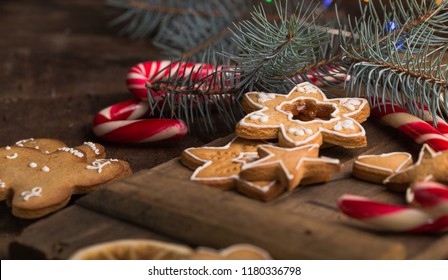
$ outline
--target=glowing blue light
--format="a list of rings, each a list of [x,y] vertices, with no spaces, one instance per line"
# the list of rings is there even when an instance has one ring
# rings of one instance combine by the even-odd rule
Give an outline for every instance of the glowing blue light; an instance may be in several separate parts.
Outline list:
[[[395,23],[396,22],[391,21],[387,24],[386,22],[386,30],[389,32],[394,31],[399,28],[398,27]]]
[[[333,3],[333,0],[323,0],[324,5],[328,7]]]

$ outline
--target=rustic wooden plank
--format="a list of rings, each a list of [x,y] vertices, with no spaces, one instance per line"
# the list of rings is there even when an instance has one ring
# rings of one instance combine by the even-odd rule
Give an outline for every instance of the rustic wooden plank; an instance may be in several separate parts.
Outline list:
[[[275,259],[362,259],[405,258],[405,251],[402,245],[355,230],[289,213],[272,208],[266,208],[262,203],[231,192],[224,192],[187,181],[180,181],[153,171],[147,171],[139,173],[128,179],[113,183],[97,192],[78,201],[82,206],[141,225],[192,244],[219,248],[238,243],[250,243],[268,250]]]
[[[84,247],[98,243],[127,238],[136,239],[152,239],[163,240],[172,242],[172,240],[161,236],[139,226],[124,222],[78,206],[74,205],[34,224],[26,228],[23,232],[10,246],[10,257],[13,259],[66,259],[77,250]]]
[[[429,246],[425,248],[413,257],[413,259],[420,260],[436,259],[434,258],[446,260],[448,259],[448,236],[444,235],[446,236],[441,236],[438,240],[434,242]]]
[[[314,258],[322,257],[333,258],[342,257],[335,251],[344,251],[346,257],[355,253],[344,250],[336,250],[337,246],[348,246],[355,238],[347,238],[351,234],[355,236],[361,234],[365,240],[372,238],[378,242],[389,240],[393,245],[402,244],[406,249],[406,258],[414,258],[426,248],[438,240],[438,236],[424,235],[385,234],[366,230],[358,223],[350,220],[339,212],[336,204],[338,197],[345,193],[350,193],[367,196],[385,202],[405,204],[404,195],[389,192],[381,186],[357,180],[351,177],[351,167],[355,157],[362,154],[375,154],[394,151],[410,151],[415,155],[419,147],[403,136],[395,133],[393,129],[384,126],[371,119],[365,125],[371,140],[367,148],[352,150],[334,147],[321,150],[322,155],[340,158],[344,165],[344,170],[331,183],[302,187],[290,194],[286,194],[273,201],[265,203],[246,198],[235,192],[221,192],[189,181],[192,172],[181,165],[179,160],[175,159],[110,186],[100,192],[81,200],[82,205],[115,216],[156,229],[168,235],[178,234],[178,237],[192,243],[220,247],[232,241],[248,241],[266,246],[284,259],[294,252],[288,252],[278,244],[270,244],[267,240],[253,236],[263,234],[249,229],[262,227],[256,222],[267,224],[266,217],[279,216],[284,218],[275,221],[279,227],[290,228],[291,224],[300,223],[302,227],[297,227],[296,238],[305,231],[303,225],[308,223],[299,219],[318,221],[313,232],[320,232],[322,224],[324,229],[322,234],[326,235],[325,230],[337,225],[333,232],[343,229],[352,232],[344,238],[329,241],[333,247],[327,244],[329,250],[320,251]],[[246,219],[228,221],[228,217],[234,217],[243,212],[253,224],[245,225]],[[373,242],[360,242],[364,254],[369,251],[371,259],[377,253],[367,249]],[[165,225],[157,220],[158,215],[174,220],[173,225]],[[215,141],[209,145],[220,146],[228,142],[233,135]],[[428,258],[439,258],[442,254],[430,251],[425,254]],[[251,234],[249,238],[240,232],[235,236],[235,229],[245,229]],[[226,235],[221,238],[215,223],[227,224],[219,228]],[[146,206],[152,210],[143,212],[150,218],[143,218],[138,215]],[[126,214],[118,207],[111,207],[107,205],[116,205],[125,204]],[[300,258],[311,257],[301,249]],[[189,225],[181,220],[185,219],[195,225]],[[295,216],[291,221],[285,217]],[[354,229],[363,230],[362,234]],[[277,232],[273,235],[285,234]],[[104,199],[111,201],[104,203]],[[275,230],[270,228],[265,230]]]

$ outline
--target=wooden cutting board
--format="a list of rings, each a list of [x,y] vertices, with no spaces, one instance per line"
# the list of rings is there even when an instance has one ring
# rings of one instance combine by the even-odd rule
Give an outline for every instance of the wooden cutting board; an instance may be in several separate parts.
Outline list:
[[[415,156],[419,147],[393,129],[386,127],[374,120],[370,120],[365,123],[369,144],[365,149],[347,149],[336,147],[322,149],[321,155],[340,159],[344,165],[343,170],[328,183],[303,187],[267,203],[254,200],[234,191],[222,191],[190,181],[191,171],[184,167],[177,158],[149,170],[140,171],[132,176],[109,184],[99,190],[78,200],[75,205],[28,227],[11,247],[11,257],[34,255],[47,258],[66,258],[74,251],[84,246],[107,240],[123,238],[166,238],[193,246],[224,247],[237,243],[250,243],[266,249],[275,259],[448,259],[448,235],[398,234],[387,234],[370,230],[341,214],[336,205],[338,197],[346,193],[362,195],[385,202],[405,204],[404,195],[388,192],[381,186],[357,180],[350,175],[354,157],[363,154],[378,154],[395,151],[409,151]],[[216,140],[210,145],[217,146],[224,145],[234,136]],[[113,228],[119,228],[115,234]]]

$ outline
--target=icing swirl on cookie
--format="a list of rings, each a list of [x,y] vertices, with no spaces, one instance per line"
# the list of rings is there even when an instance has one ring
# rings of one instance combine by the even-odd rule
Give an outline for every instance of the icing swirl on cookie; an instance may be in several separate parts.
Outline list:
[[[14,155],[6,156],[7,159],[15,159],[19,156],[18,155],[17,153],[12,154]]]
[[[88,141],[90,142],[85,142],[82,144],[86,145],[92,149],[96,155],[99,155],[100,153],[99,149],[96,147],[95,143]]]
[[[97,159],[90,165],[86,166],[86,169],[91,170],[97,170],[99,174],[100,173],[102,172],[103,167],[109,164],[111,164],[111,162],[118,161],[117,159],[108,159],[110,160],[104,159]]]
[[[58,150],[68,152],[80,158],[81,158],[85,155],[83,153],[75,149],[67,147],[62,147],[64,148],[58,148]]]
[[[35,139],[33,138],[29,138],[27,139],[23,139],[16,142],[16,145],[20,147],[23,147],[26,142],[32,141]]]
[[[6,146],[5,149],[7,150],[11,150],[11,147],[10,146]]]
[[[42,188],[37,186],[31,189],[33,190],[30,191],[25,191],[21,193],[21,195],[24,201],[28,201],[30,198],[35,197],[40,197],[42,192]]]
[[[0,189],[5,189],[6,187],[6,183],[1,180],[0,181]]]

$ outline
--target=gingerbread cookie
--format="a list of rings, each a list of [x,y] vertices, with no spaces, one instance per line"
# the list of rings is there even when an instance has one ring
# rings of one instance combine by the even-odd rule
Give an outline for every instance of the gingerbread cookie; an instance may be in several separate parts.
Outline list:
[[[316,144],[320,145],[324,142],[349,148],[364,147],[367,143],[365,130],[359,123],[366,120],[370,113],[370,109],[366,100],[361,98],[341,98],[329,99],[315,86],[309,83],[302,83],[294,87],[288,95],[269,93],[251,92],[244,95],[242,103],[244,110],[249,113],[237,124],[236,133],[239,137],[250,139],[279,139],[280,146],[287,147],[292,147],[310,144]]]
[[[389,153],[378,155],[367,155],[359,156],[356,160],[353,165],[353,176],[359,179],[376,183],[380,184],[388,177],[394,173],[398,172],[406,168],[412,164],[412,157],[409,153],[401,152],[395,152],[393,153]]]
[[[202,247],[195,250],[187,246],[152,240],[139,240],[128,239],[122,240],[107,242],[90,246],[77,251],[69,258],[73,260],[266,260],[271,259],[270,255],[265,251],[258,247],[246,244],[237,244],[221,250],[216,250]]]
[[[435,181],[446,184],[448,183],[448,151],[435,152],[428,144],[424,144],[420,152],[419,157],[416,163],[387,177],[383,182],[389,190],[403,192],[409,187],[409,185],[417,181],[430,178]]]
[[[236,181],[236,187],[239,192],[247,196],[261,200],[266,202],[272,200],[280,195],[285,192],[285,187],[278,181],[274,180],[270,181],[252,181],[244,180],[238,177]]]
[[[257,158],[256,150],[258,144],[266,144],[266,142],[255,140],[251,140],[240,138],[235,138],[229,143],[222,147],[211,147],[189,148],[183,151],[181,155],[181,162],[190,169],[195,170],[191,178],[191,180],[215,187],[221,189],[232,189],[236,187],[235,182],[241,169],[241,166],[247,161]]]
[[[132,172],[128,163],[124,161],[113,159],[102,159],[100,155],[104,155],[104,149],[101,145],[91,143],[75,148],[61,147],[52,152],[47,150],[41,151],[40,148],[45,142],[49,150],[51,145],[60,145],[58,141],[53,142],[48,139],[43,140],[37,139],[34,144],[40,145],[39,149],[26,147],[21,144],[0,148],[0,200],[7,200],[12,208],[12,212],[15,216],[23,218],[38,218],[64,207],[68,202],[72,194],[84,194],[92,191],[102,184],[131,174]]]
[[[287,148],[265,145],[258,146],[258,154],[260,159],[243,165],[239,177],[244,180],[251,181],[279,181],[285,190],[291,191],[295,189],[301,182],[310,184],[313,183],[325,182],[329,180],[332,173],[340,170],[340,162],[336,159],[318,157],[319,145],[315,144],[292,148]]]

